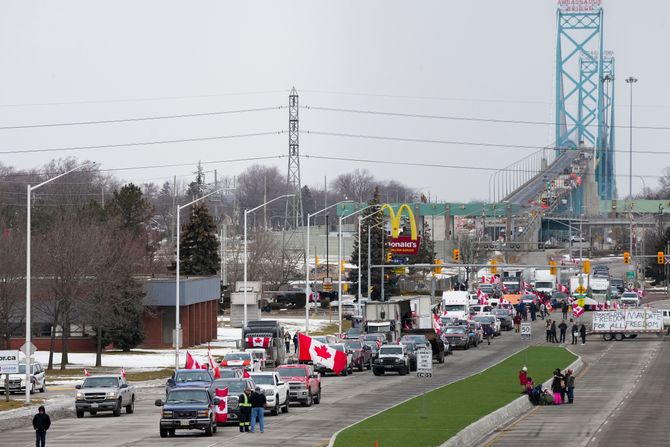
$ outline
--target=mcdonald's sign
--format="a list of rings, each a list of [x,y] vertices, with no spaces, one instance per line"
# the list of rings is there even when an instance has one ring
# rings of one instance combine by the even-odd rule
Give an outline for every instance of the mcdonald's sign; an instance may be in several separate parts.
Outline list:
[[[420,237],[418,236],[415,218],[411,207],[407,204],[402,204],[398,209],[397,214],[394,210],[392,206],[388,204],[384,204],[381,209],[389,212],[391,223],[391,240],[389,245],[392,253],[397,254],[414,255],[418,254],[420,243]],[[410,236],[400,236],[400,221],[404,211],[406,211],[410,226]]]

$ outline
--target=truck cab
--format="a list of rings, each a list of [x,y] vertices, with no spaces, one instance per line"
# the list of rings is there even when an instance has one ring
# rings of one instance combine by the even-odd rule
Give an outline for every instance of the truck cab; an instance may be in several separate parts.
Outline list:
[[[155,400],[155,406],[162,407],[159,425],[159,432],[161,439],[169,435],[174,436],[176,430],[203,430],[206,436],[210,436],[218,430],[215,420],[215,406],[220,403],[219,398],[214,397],[207,389],[186,387],[170,390],[165,401]]]
[[[444,316],[453,317],[459,319],[467,319],[470,311],[470,309],[468,293],[464,291],[444,291],[442,298],[442,310]]]
[[[111,411],[114,416],[120,416],[122,408],[125,408],[127,414],[134,413],[135,391],[133,387],[129,386],[124,377],[120,375],[101,375],[99,376],[90,376],[85,379],[82,384],[76,386],[76,395],[75,406],[77,418],[83,418],[86,411],[93,415],[100,411]]]

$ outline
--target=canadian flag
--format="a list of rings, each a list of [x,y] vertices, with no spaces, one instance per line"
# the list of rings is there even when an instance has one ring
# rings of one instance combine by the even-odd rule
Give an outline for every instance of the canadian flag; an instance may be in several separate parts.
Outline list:
[[[123,378],[125,379],[126,377],[126,372],[124,368],[122,367],[120,370],[120,372]]]
[[[560,283],[558,283],[557,286],[559,292],[565,293],[569,293],[569,291],[567,287]]]
[[[439,316],[436,314],[434,314],[433,317],[433,328],[438,335],[441,333]]]
[[[529,289],[531,288],[530,284],[525,281],[523,281],[523,288],[525,289]]]
[[[553,310],[553,306],[552,306],[550,301],[547,301],[545,306],[546,306],[547,313],[548,312],[552,312]]]
[[[255,347],[266,348],[270,346],[271,337],[248,337],[247,340],[247,347]]]
[[[502,284],[502,288],[503,292],[507,293],[509,290],[507,286],[503,283]]]
[[[85,367],[83,371],[85,373],[83,374],[87,377],[91,375],[90,374]]]
[[[187,350],[186,363],[186,369],[201,369],[201,365],[195,360],[191,354]]]
[[[215,408],[215,419],[216,423],[223,423],[227,422],[228,418],[228,409],[227,404],[228,388],[226,387],[222,389],[216,389],[215,392],[216,397],[220,399],[219,404]]]
[[[321,365],[332,370],[335,374],[339,374],[346,366],[347,358],[345,353],[337,350],[315,340],[308,336],[299,333],[299,360],[311,361],[315,364]]]
[[[614,310],[615,308],[615,311],[618,307],[617,303],[615,300],[612,304]]]
[[[243,378],[251,378],[250,374],[249,373],[246,369],[243,369]]]
[[[584,308],[578,305],[573,305],[572,309],[573,315],[575,318],[579,318],[584,312]]]
[[[213,358],[211,354],[211,350],[209,344],[208,345],[208,355],[209,365],[212,370],[213,370],[215,380],[216,379],[221,378],[219,367],[217,363]]]

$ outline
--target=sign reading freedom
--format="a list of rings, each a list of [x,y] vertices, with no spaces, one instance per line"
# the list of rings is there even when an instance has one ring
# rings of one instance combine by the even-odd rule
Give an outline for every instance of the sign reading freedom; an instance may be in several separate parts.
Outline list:
[[[663,330],[663,322],[661,312],[659,311],[647,309],[635,309],[631,310],[597,311],[593,312],[593,319],[592,332],[599,332],[634,331],[639,332],[658,332]]]
[[[418,235],[415,240],[410,236],[399,236],[391,239],[390,244],[391,253],[395,254],[414,255],[418,254],[420,243],[420,238]]]

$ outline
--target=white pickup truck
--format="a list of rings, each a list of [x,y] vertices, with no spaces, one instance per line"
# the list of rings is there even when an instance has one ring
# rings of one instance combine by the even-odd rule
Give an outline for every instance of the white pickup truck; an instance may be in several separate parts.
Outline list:
[[[272,416],[275,416],[279,414],[280,408],[283,413],[288,413],[289,409],[289,391],[288,384],[282,380],[278,373],[274,372],[259,372],[250,374],[257,388],[261,388],[266,397],[266,409],[269,409]]]
[[[134,413],[135,391],[133,387],[128,385],[124,377],[120,375],[88,376],[81,385],[76,385],[76,398],[75,405],[77,418],[83,418],[86,411],[93,415],[100,411],[112,411],[114,416],[120,416],[122,408],[125,408],[127,414]]]

